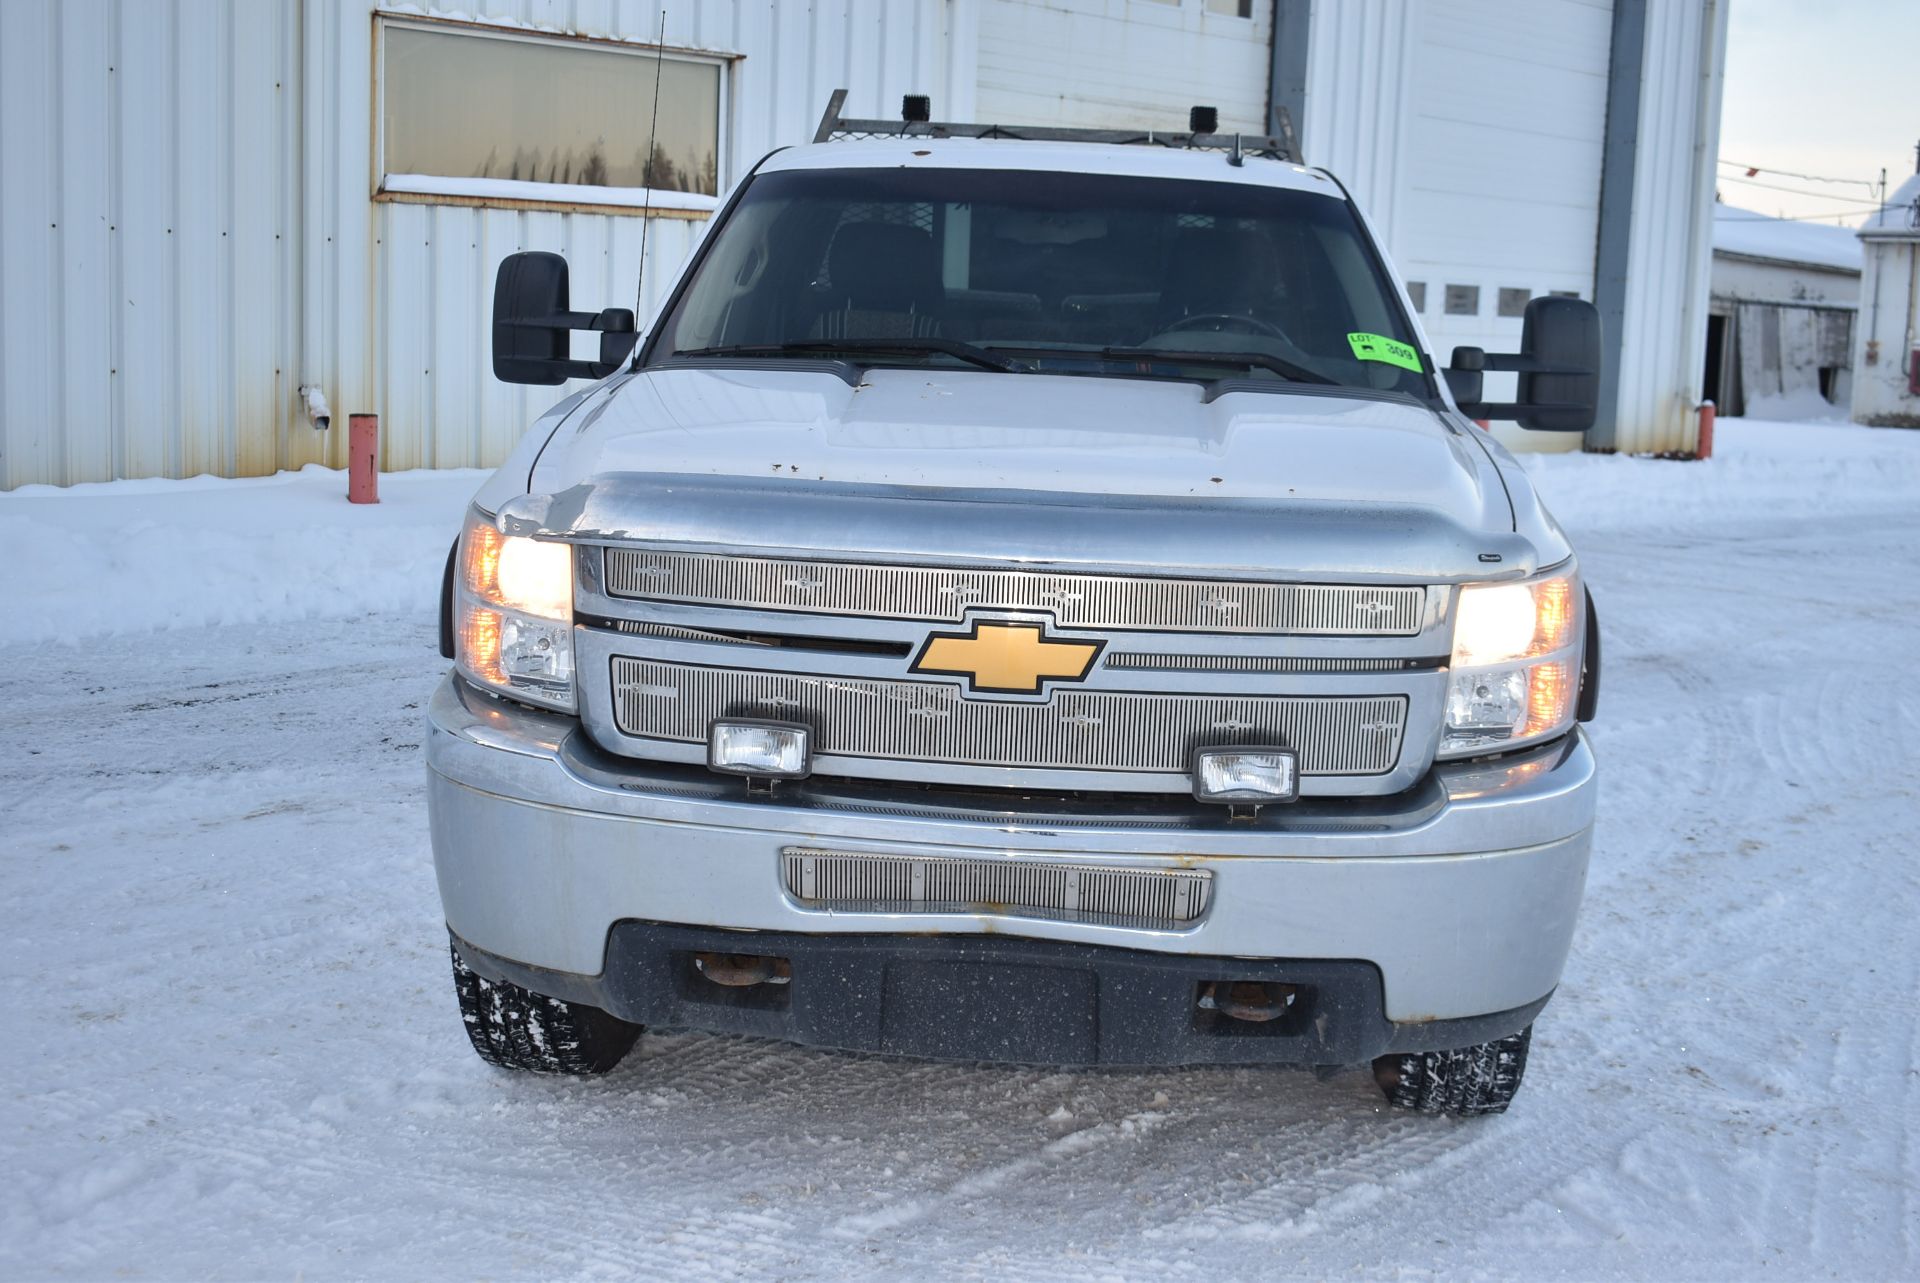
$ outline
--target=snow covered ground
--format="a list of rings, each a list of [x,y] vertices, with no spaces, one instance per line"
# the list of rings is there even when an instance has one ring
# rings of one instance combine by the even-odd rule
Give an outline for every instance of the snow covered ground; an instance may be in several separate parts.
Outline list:
[[[1705,465],[1566,455],[1529,463],[1580,548],[1605,618],[1608,672],[1597,738],[1606,778],[1587,906],[1564,984],[1539,1024],[1527,1088],[1506,1117],[1467,1123],[1389,1115],[1369,1079],[1262,1070],[1074,1072],[902,1062],[691,1034],[655,1035],[610,1079],[588,1083],[506,1077],[472,1057],[454,1014],[421,801],[421,706],[440,671],[432,611],[440,564],[476,474],[388,476],[379,509],[349,509],[339,473],[312,472],[257,482],[140,483],[0,496],[0,876],[9,927],[0,943],[0,1278],[630,1277],[1235,1279],[1268,1277],[1886,1279],[1920,1276],[1920,859],[1920,687],[1912,663],[1920,610],[1920,433],[1722,421],[1720,457]]]

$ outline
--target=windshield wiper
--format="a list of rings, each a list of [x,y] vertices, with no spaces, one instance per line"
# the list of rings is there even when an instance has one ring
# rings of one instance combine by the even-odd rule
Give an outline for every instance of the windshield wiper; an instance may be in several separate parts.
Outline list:
[[[1004,372],[1016,372],[1019,368],[1012,362],[985,349],[962,341],[933,337],[894,339],[821,339],[768,344],[733,345],[674,351],[672,357],[701,357],[807,355],[818,354],[852,356],[864,353],[908,355],[946,355],[979,367]]]
[[[1264,353],[1235,351],[1223,352],[1192,351],[1137,347],[1108,347],[1100,350],[1100,355],[1113,358],[1185,364],[1223,364],[1264,369],[1291,381],[1338,386],[1337,380],[1319,372],[1279,357]]]
[[[1306,367],[1266,353],[1227,351],[1221,352],[1193,351],[1140,347],[1111,346],[1094,349],[1059,347],[1022,347],[1004,349],[1025,356],[1081,358],[1176,364],[1208,364],[1263,369],[1288,381],[1340,386],[1338,380]]]

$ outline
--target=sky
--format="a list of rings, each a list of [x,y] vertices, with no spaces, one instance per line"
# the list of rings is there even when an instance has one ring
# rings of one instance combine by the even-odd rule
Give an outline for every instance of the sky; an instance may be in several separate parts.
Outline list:
[[[1858,224],[1869,213],[1873,192],[1860,182],[1820,182],[1790,175],[1815,175],[1874,182],[1885,167],[1890,191],[1915,171],[1915,143],[1920,141],[1920,0],[1731,0],[1719,159],[1763,170],[1749,179],[1744,168],[1722,163],[1719,193],[1726,203],[1774,215]]]

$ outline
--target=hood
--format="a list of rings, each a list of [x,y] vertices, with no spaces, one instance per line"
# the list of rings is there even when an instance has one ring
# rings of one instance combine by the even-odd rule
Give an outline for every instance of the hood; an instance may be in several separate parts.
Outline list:
[[[670,369],[642,372],[558,429],[531,476],[534,493],[554,493],[612,474],[700,476],[1075,495],[1392,503],[1430,508],[1469,531],[1512,530],[1507,496],[1484,453],[1424,408],[1400,402],[1274,391],[1225,392],[1208,401],[1203,385],[1179,382],[963,371],[871,370],[857,387],[828,372],[765,370]]]
[[[1535,548],[1515,531],[1505,488],[1485,449],[1422,406],[1325,392],[1207,389],[1191,383],[979,372],[873,371],[856,387],[822,370],[682,369],[644,372],[593,396],[553,434],[531,475],[531,493],[501,504],[496,519],[506,533],[562,539],[970,564],[992,561],[1087,571],[1163,573],[1185,566],[1216,575],[1265,577],[1280,569],[1304,579],[1452,581],[1523,574],[1536,563]]]

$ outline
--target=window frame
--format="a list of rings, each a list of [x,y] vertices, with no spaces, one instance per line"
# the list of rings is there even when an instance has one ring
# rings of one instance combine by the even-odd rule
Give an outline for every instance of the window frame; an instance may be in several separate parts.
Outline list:
[[[712,50],[684,48],[631,38],[591,36],[559,31],[532,31],[483,21],[376,9],[372,16],[372,80],[370,168],[371,199],[380,202],[593,213],[706,220],[725,202],[731,156],[733,70],[742,55]],[[603,193],[616,189],[520,180],[480,180],[434,175],[417,176],[430,180],[418,186],[392,185],[393,176],[385,164],[386,32],[393,28],[465,34],[474,38],[563,47],[582,46],[644,58],[713,66],[719,70],[716,129],[716,193],[712,195],[664,189],[619,188],[623,199],[568,199],[561,189],[577,186],[584,192]],[[502,186],[525,193],[502,191]]]

